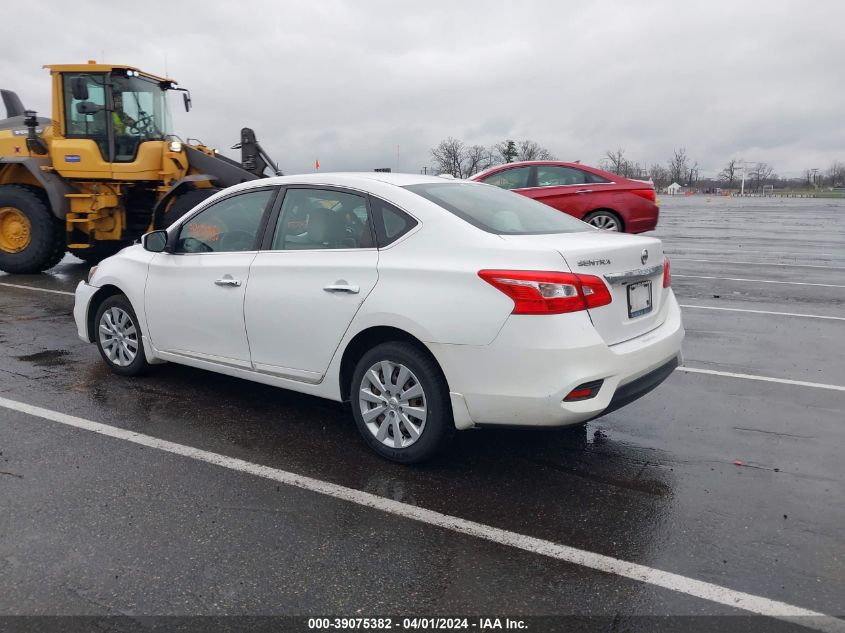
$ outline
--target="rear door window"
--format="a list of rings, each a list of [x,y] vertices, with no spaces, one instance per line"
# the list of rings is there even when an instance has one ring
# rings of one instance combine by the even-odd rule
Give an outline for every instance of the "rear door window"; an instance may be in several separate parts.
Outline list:
[[[539,165],[537,168],[537,182],[536,186],[540,187],[557,186],[563,186],[583,184],[588,182],[586,173],[578,169],[568,167],[549,165]]]
[[[304,188],[289,188],[286,192],[273,239],[272,250],[294,250],[375,248],[375,243],[371,220],[366,198],[360,195],[335,190]]]
[[[373,213],[378,243],[381,248],[394,242],[407,233],[418,224],[416,220],[395,206],[381,199],[371,197],[370,202]]]

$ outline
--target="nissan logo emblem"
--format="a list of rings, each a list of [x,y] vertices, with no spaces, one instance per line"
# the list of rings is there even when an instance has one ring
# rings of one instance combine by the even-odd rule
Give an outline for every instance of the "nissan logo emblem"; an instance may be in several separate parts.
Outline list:
[[[641,254],[641,263],[644,264],[647,262],[648,258],[648,253],[647,249],[643,249],[642,253]]]

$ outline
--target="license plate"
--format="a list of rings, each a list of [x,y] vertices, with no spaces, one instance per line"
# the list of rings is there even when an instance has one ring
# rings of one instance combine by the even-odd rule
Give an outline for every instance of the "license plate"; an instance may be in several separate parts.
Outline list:
[[[628,314],[629,318],[633,318],[641,316],[648,313],[652,310],[652,281],[643,281],[631,284],[627,287],[628,305]]]

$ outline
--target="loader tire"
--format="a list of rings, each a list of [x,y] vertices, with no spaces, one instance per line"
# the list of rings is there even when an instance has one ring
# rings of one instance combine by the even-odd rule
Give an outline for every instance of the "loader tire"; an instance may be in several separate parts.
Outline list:
[[[220,188],[206,188],[202,189],[194,189],[178,195],[174,201],[163,215],[157,218],[155,224],[155,229],[165,229],[181,218],[195,207],[213,195],[219,192]]]
[[[96,264],[105,259],[115,254],[124,248],[130,245],[128,242],[110,241],[103,241],[95,244],[89,248],[85,249],[70,249],[70,252],[76,257],[91,265]]]
[[[58,264],[66,251],[65,228],[62,222],[55,217],[51,211],[47,197],[41,189],[27,185],[2,185],[0,189],[0,270],[10,273],[23,274],[40,273]]]

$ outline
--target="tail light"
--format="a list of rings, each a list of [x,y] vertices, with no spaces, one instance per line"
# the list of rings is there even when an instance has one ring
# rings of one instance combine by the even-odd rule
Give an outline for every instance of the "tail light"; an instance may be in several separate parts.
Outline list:
[[[668,289],[671,285],[671,281],[670,262],[668,257],[664,257],[663,280],[663,287]]]
[[[606,284],[596,276],[557,272],[501,270],[481,270],[477,275],[511,298],[514,302],[513,314],[556,314],[572,312],[603,306],[611,303],[612,298]]]
[[[630,190],[630,193],[646,199],[652,202],[656,202],[656,194],[654,189],[648,188],[650,189],[638,189]]]

